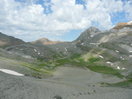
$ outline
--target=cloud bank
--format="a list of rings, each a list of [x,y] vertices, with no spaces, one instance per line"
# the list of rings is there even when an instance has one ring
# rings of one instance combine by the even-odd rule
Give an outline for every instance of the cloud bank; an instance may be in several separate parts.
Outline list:
[[[0,7],[1,5],[0,14],[0,31],[9,35],[10,35],[21,38],[24,40],[29,41],[34,40],[43,36],[50,37],[56,37],[64,34],[71,30],[83,30],[87,28],[92,25],[94,25],[102,29],[108,29],[112,27],[113,26],[112,19],[114,13],[123,12],[125,13],[128,20],[132,20],[132,2],[128,1],[124,2],[120,0],[85,0],[85,4],[77,4],[76,5],[75,0],[0,0]]]

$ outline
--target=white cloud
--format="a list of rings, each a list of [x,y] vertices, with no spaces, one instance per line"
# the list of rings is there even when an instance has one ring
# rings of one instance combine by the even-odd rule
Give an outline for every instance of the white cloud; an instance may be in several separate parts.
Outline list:
[[[128,14],[125,16],[129,18],[128,19],[132,20],[132,1],[128,1],[125,6],[124,9],[124,11]]]
[[[86,5],[87,9],[84,10],[84,9],[83,5],[77,5],[75,4],[75,0],[52,0],[52,8],[53,12],[49,14],[48,15],[44,14],[44,9],[42,5],[33,3],[37,0],[29,0],[25,3],[19,2],[14,1],[16,0],[0,0],[0,7],[1,5],[0,14],[0,31],[4,32],[4,33],[18,37],[28,41],[36,39],[43,36],[55,36],[62,35],[68,31],[74,29],[85,29],[92,25],[93,21],[94,22],[98,23],[99,28],[106,29],[108,29],[112,27],[111,16],[111,14],[125,10],[128,14],[128,17],[131,18],[132,14],[131,9],[132,9],[130,4],[126,3],[124,7],[122,0],[86,0],[87,4]]]

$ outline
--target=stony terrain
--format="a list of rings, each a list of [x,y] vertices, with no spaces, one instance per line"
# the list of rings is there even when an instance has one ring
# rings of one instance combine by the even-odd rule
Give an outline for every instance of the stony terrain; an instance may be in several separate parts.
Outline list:
[[[87,98],[94,99],[131,99],[132,97],[131,92],[132,94],[132,90],[128,88],[104,87],[100,87],[102,86],[98,83],[103,81],[110,82],[116,82],[121,80],[118,78],[100,74],[79,68],[65,67],[60,67],[62,68],[58,68],[53,77],[46,79],[39,80],[37,79],[26,77],[22,77],[14,76],[0,72],[0,87],[1,85],[0,91],[0,95],[1,99],[89,99]]]

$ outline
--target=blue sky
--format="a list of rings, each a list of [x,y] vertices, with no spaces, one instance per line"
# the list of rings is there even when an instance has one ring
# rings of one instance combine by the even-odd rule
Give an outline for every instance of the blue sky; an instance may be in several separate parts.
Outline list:
[[[46,37],[52,40],[56,40],[71,41],[77,38],[80,34],[83,31],[91,26],[93,26],[97,27],[102,30],[110,29],[111,28],[116,24],[120,22],[127,22],[132,20],[132,1],[130,0],[0,0],[0,7],[1,5],[0,14],[0,22],[1,20],[0,27],[0,31],[8,35],[14,36],[24,40],[27,41],[31,41],[36,40],[40,38]]]

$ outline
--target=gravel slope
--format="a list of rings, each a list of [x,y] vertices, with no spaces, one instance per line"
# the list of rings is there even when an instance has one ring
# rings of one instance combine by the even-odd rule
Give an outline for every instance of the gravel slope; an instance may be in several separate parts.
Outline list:
[[[25,77],[20,77],[7,74],[0,72],[0,99],[132,99],[132,94],[131,96],[132,90],[130,89],[121,88],[105,87],[99,87],[101,86],[97,83],[102,81],[111,82],[115,82],[120,81],[120,79],[111,77],[109,76],[103,76],[103,75],[79,68],[71,67],[60,67],[62,68],[58,68],[53,77],[46,79],[41,79],[41,80],[33,78]]]

